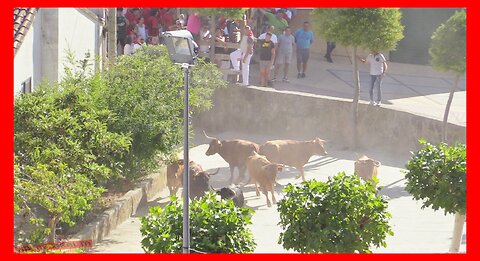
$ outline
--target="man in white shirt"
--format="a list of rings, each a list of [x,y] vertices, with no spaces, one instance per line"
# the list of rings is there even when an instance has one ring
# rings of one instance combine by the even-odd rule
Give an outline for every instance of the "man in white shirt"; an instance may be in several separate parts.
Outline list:
[[[240,62],[242,66],[242,85],[246,86],[249,85],[249,70],[250,60],[252,56],[253,52],[253,48],[254,42],[253,33],[249,25],[245,25],[244,30],[244,34],[240,42],[240,48],[230,54],[230,58],[234,71],[240,71]]]
[[[278,41],[277,36],[273,33],[274,29],[274,27],[273,25],[269,25],[266,32],[261,34],[260,35],[258,38],[260,40],[265,39],[267,33],[268,33],[272,34],[271,39],[271,40],[277,47]]]
[[[380,106],[381,102],[381,86],[383,78],[386,72],[388,67],[384,55],[376,51],[372,51],[366,58],[358,58],[363,63],[370,63],[370,70],[371,82],[369,91],[370,97],[370,105]],[[376,101],[374,101],[373,96],[374,89],[376,89],[377,97]]]

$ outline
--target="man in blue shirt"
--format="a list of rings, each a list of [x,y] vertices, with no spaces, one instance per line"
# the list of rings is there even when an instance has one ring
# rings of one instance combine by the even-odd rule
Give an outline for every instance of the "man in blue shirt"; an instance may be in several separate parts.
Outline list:
[[[298,78],[305,78],[305,74],[309,57],[309,53],[310,47],[313,41],[314,36],[312,31],[310,29],[310,24],[307,20],[303,25],[303,28],[298,29],[295,33],[295,41],[297,48],[296,54],[297,58],[297,62]]]

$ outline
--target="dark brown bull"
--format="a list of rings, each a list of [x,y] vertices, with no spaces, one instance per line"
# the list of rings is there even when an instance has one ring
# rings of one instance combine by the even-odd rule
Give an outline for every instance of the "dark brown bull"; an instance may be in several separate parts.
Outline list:
[[[324,147],[324,140],[317,138],[313,140],[309,141],[283,140],[277,140],[269,141],[264,144],[260,147],[260,154],[265,155],[270,162],[279,163],[291,166],[295,168],[301,172],[297,177],[298,179],[301,175],[303,181],[305,181],[304,170],[304,166],[309,160],[313,155],[319,155],[323,156],[327,154]]]
[[[229,199],[233,201],[235,206],[239,207],[243,207],[244,205],[244,198],[243,191],[238,187],[234,186],[230,186],[228,187],[224,187],[219,190],[216,191],[217,194],[220,195],[222,200]]]
[[[218,169],[213,173],[209,173],[203,170],[200,164],[190,160],[189,166],[190,182],[190,190],[189,197],[190,199],[199,198],[203,196],[206,192],[210,190],[210,186],[209,182],[210,176],[215,175],[219,172],[220,169]],[[170,195],[175,195],[180,187],[183,187],[183,179],[184,167],[183,160],[178,160],[173,163],[167,167],[167,185],[170,191]]]
[[[210,176],[218,174],[220,169],[218,169],[213,173],[209,173],[203,170],[203,168],[197,163],[190,161],[189,166],[190,172],[189,170],[190,178],[190,189],[189,198],[193,200],[195,198],[199,198],[205,195],[205,193],[211,190],[211,187],[209,183]]]
[[[230,178],[230,183],[233,183],[233,176],[234,168],[237,167],[239,172],[239,180],[245,177],[246,167],[246,162],[248,157],[252,155],[253,152],[259,152],[259,145],[253,142],[249,141],[236,139],[234,140],[220,140],[216,138],[210,137],[204,132],[204,136],[211,140],[208,150],[206,151],[206,155],[209,156],[218,153],[229,165],[231,175]]]

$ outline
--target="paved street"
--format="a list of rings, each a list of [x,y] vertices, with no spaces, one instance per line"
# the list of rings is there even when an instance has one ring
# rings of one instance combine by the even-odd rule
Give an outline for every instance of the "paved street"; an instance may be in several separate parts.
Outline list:
[[[389,197],[389,211],[393,217],[391,221],[395,235],[387,238],[387,248],[374,249],[375,253],[444,253],[448,251],[453,227],[454,215],[445,215],[440,211],[435,212],[431,209],[421,209],[421,204],[417,202],[404,190],[405,184],[404,175],[401,171],[410,153],[387,155],[381,151],[372,150],[365,152],[368,156],[382,162],[379,172],[380,185],[385,186],[381,193]],[[442,121],[445,107],[453,79],[451,75],[436,72],[429,66],[389,63],[389,70],[383,84],[383,108],[408,112]],[[350,60],[345,56],[333,56],[334,64],[328,63],[321,57],[314,57],[310,60],[306,78],[297,80],[295,64],[289,70],[290,83],[277,82],[274,87],[278,92],[297,93],[310,93],[333,99],[351,100],[353,89],[352,71]],[[277,225],[279,218],[275,205],[271,208],[266,207],[265,196],[256,197],[253,185],[249,185],[244,188],[247,206],[255,210],[251,227],[258,245],[256,249],[257,253],[280,253],[289,252],[277,243],[280,229]],[[168,189],[160,192],[157,198],[141,208],[135,215],[119,226],[104,240],[96,245],[93,252],[142,253],[139,217],[148,213],[148,207],[154,205],[164,205],[168,200]],[[328,157],[312,157],[306,168],[306,179],[324,180],[340,171],[345,171],[350,175],[353,171],[353,163],[357,156],[342,149],[344,144],[328,144],[327,149],[329,153]],[[229,177],[228,164],[218,155],[206,157],[207,142],[199,131],[196,136],[195,146],[191,151],[191,158],[207,169],[221,168],[220,173],[212,178],[212,184],[216,189],[227,185]],[[449,122],[466,127],[466,80],[462,78],[454,97],[450,112]],[[269,139],[286,138],[291,137],[269,137],[249,134],[226,132],[228,133],[208,133],[223,139],[243,138],[261,143]],[[360,64],[361,102],[367,103],[369,99],[367,87],[369,83],[368,66]],[[297,183],[295,169],[287,169],[278,176],[279,184]],[[258,64],[252,64],[250,82],[255,85],[258,81]],[[278,199],[282,198],[281,187],[277,187]],[[465,251],[465,241],[462,242],[461,251]],[[234,88],[245,88],[236,85]]]
[[[453,82],[453,75],[434,71],[431,66],[397,63],[389,62],[389,68],[382,85],[382,106],[389,109],[404,111],[439,120],[443,120],[444,111]],[[308,93],[325,96],[331,99],[341,99],[352,100],[353,94],[353,79],[352,66],[349,58],[345,56],[333,56],[334,63],[329,63],[322,57],[315,54],[309,61],[309,69],[307,69],[307,78],[297,79],[295,54],[289,69],[289,75],[290,83],[281,82],[284,73],[280,73],[274,87],[278,91],[294,93]],[[450,109],[449,122],[466,127],[466,85],[465,78],[461,78]],[[370,81],[368,72],[369,66],[359,63],[361,92],[360,90],[360,102],[368,103],[369,99],[368,89]],[[258,63],[250,66],[250,83],[254,85],[258,84]]]
[[[444,253],[448,251],[453,227],[453,215],[445,215],[440,211],[436,212],[430,209],[421,209],[421,204],[413,200],[411,196],[404,190],[405,185],[404,174],[400,171],[408,159],[408,155],[386,155],[380,151],[371,150],[364,152],[369,156],[382,162],[379,172],[380,185],[385,187],[380,192],[389,198],[389,211],[393,217],[391,222],[395,235],[387,238],[387,248],[374,249],[375,253]],[[277,244],[280,229],[277,225],[279,218],[275,204],[272,208],[267,207],[264,195],[256,197],[253,185],[249,185],[244,188],[247,207],[254,209],[255,213],[252,219],[253,223],[251,227],[258,245],[256,249],[257,253],[286,253],[282,246]],[[113,231],[106,239],[95,246],[94,252],[137,253],[143,252],[140,243],[141,239],[139,217],[146,214],[151,205],[164,205],[168,200],[168,189],[159,193],[158,198],[150,202],[139,210],[136,214]],[[345,171],[348,175],[353,172],[353,163],[356,157],[353,153],[344,150],[337,144],[328,144],[326,148],[329,153],[328,157],[320,157],[314,156],[306,166],[306,179],[326,180],[329,176],[334,175],[340,171]],[[205,152],[208,147],[207,140],[198,132],[195,141],[196,146],[191,149],[191,158],[202,165],[206,169],[212,171],[217,168],[221,168],[219,174],[212,177],[212,186],[218,188],[227,185],[230,174],[226,163],[218,154],[209,157],[205,156]],[[281,137],[269,137],[230,132],[209,134],[223,139],[238,138],[249,139],[261,143],[271,138],[283,138]],[[288,168],[277,177],[280,184],[297,183],[300,181],[295,179],[296,170]],[[281,187],[277,187],[278,200],[283,197]],[[465,252],[465,241],[461,249]]]

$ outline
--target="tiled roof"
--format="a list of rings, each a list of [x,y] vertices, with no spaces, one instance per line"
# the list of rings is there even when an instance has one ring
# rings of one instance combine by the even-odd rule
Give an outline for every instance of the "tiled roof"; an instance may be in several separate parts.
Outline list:
[[[36,13],[38,8],[14,8],[14,54],[16,54],[21,45],[33,22]]]

